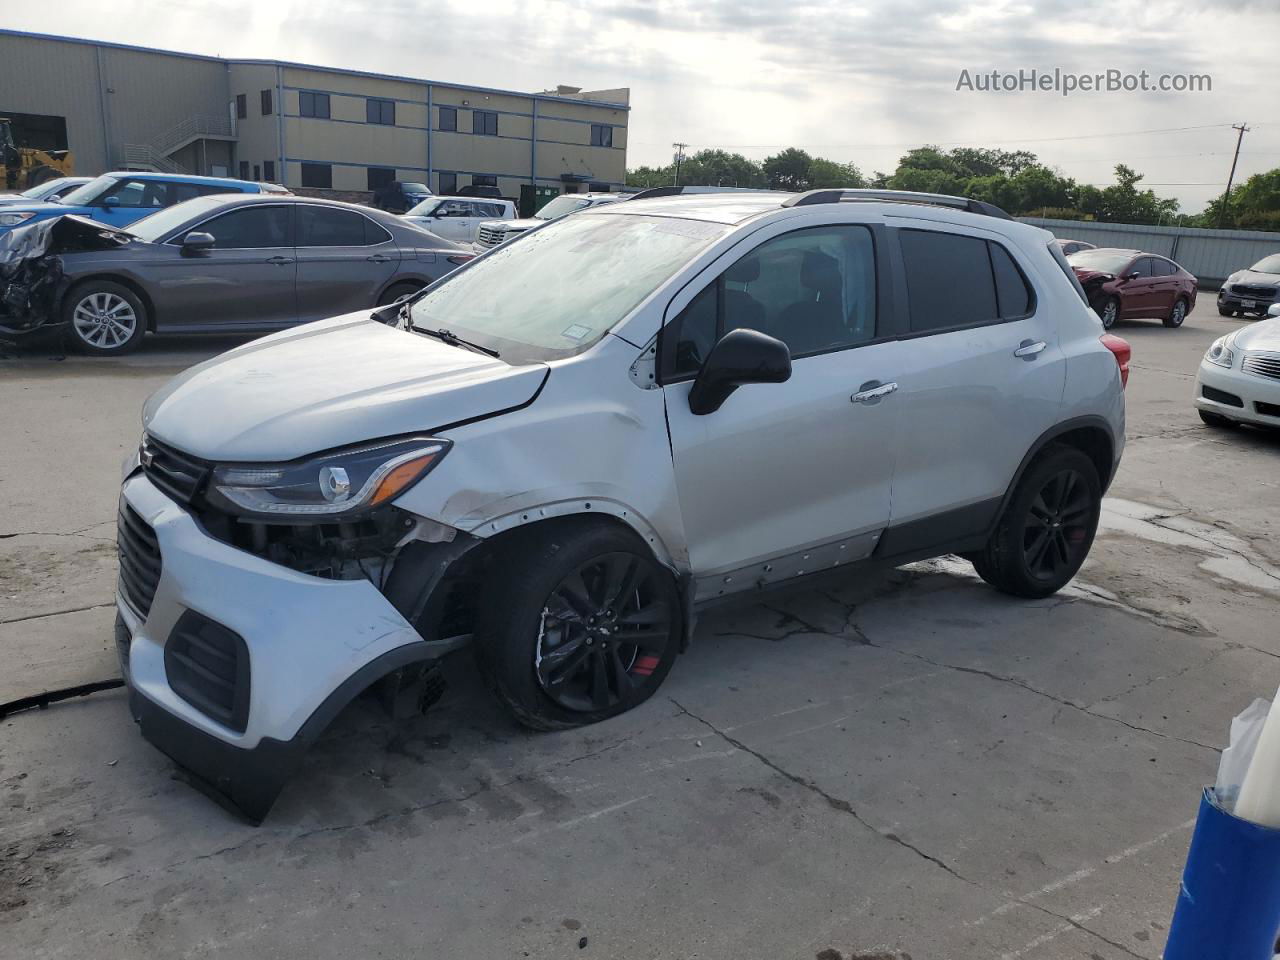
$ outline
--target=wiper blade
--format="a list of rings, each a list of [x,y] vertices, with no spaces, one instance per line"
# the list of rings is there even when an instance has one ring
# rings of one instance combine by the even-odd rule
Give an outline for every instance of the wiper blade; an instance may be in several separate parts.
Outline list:
[[[500,358],[500,353],[496,350],[461,338],[445,328],[432,329],[414,326],[414,330],[432,336],[451,346],[465,347],[495,358]]]

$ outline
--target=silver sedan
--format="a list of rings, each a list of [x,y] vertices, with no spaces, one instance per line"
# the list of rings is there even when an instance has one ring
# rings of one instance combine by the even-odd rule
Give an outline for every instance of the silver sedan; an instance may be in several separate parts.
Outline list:
[[[233,194],[202,197],[162,210],[131,225],[127,231],[109,230],[77,218],[50,229],[44,242],[28,245],[41,256],[24,265],[35,290],[46,272],[61,270],[58,294],[46,304],[44,325],[63,325],[75,347],[92,354],[119,354],[138,348],[146,331],[161,333],[268,331],[388,303],[421,289],[473,257],[473,252],[395,216],[361,206],[305,197]]]

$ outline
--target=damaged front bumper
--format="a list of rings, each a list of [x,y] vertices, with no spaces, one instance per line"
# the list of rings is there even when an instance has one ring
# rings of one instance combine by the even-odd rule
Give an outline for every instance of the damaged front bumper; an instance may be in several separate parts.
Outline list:
[[[128,685],[130,708],[145,738],[194,775],[198,785],[257,824],[262,820],[307,748],[346,704],[376,681],[409,664],[434,659],[458,647],[455,641],[427,641],[371,581],[327,579],[298,572],[214,539],[189,512],[157,488],[145,474],[135,472],[123,484],[120,507],[117,644],[122,673]]]
[[[57,324],[60,300],[68,284],[61,259],[63,253],[119,249],[133,240],[129,235],[83,217],[66,215],[13,228],[0,234],[0,333],[12,336],[28,334]]]

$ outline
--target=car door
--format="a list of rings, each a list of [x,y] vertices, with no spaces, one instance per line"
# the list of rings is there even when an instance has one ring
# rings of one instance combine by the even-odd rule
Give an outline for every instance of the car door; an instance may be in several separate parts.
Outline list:
[[[115,185],[95,199],[92,204],[92,218],[112,226],[123,227],[143,217],[169,206],[168,191],[169,184],[159,181],[136,178],[121,178]]]
[[[877,226],[849,223],[820,225],[808,218],[767,227],[722,256],[672,302],[661,338],[660,359],[679,503],[699,596],[727,593],[763,580],[777,579],[868,556],[888,520],[898,408],[895,398],[873,389],[892,377],[899,344],[884,338],[884,283],[877,282]],[[792,352],[792,375],[786,383],[742,385],[718,410],[701,417],[690,412],[688,395],[695,376],[717,338],[737,327],[754,328],[784,341]]]
[[[1176,266],[1171,262],[1162,258],[1148,258],[1152,275],[1152,316],[1165,317],[1170,315],[1179,291]]]
[[[434,212],[432,231],[445,238],[457,242],[467,242],[473,209],[470,201],[459,199],[449,199],[441,202]]]
[[[381,291],[398,269],[401,255],[390,234],[382,227],[354,209],[320,204],[298,203],[296,212],[297,234],[297,297],[300,322],[307,322],[374,306]]]
[[[1122,283],[1118,285],[1121,302],[1121,318],[1143,318],[1157,315],[1159,298],[1158,281],[1153,275],[1151,258],[1142,257],[1134,260],[1122,275]]]
[[[262,203],[240,207],[185,227],[162,246],[166,255],[153,261],[140,261],[137,268],[156,307],[158,329],[199,328],[263,328],[287,326],[297,321],[295,288],[296,270],[291,203]],[[216,242],[211,250],[193,256],[183,252],[182,240],[190,232],[210,233]]]
[[[885,556],[899,556],[979,532],[991,519],[1025,455],[1060,416],[1066,365],[1054,319],[1038,307],[1027,277],[1035,272],[1018,263],[1017,250],[996,234],[923,220],[896,230],[906,302],[907,328],[894,374],[901,409],[890,528],[881,551]]]

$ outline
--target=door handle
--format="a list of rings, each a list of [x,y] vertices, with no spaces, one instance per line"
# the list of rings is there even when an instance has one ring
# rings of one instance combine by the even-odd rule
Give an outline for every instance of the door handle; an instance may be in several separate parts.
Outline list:
[[[384,263],[389,262],[391,258],[382,254],[376,254],[366,257],[368,261],[376,263]]]
[[[1042,341],[1033,341],[1028,339],[1022,341],[1017,349],[1013,352],[1013,356],[1029,361],[1035,359],[1036,356],[1047,348],[1046,342]]]
[[[872,405],[879,403],[881,399],[897,391],[899,385],[895,382],[883,383],[873,380],[863,384],[851,397],[851,402]]]
[[[282,256],[275,256],[267,259],[265,262],[270,264],[279,265],[287,265],[295,262],[294,258]]]

